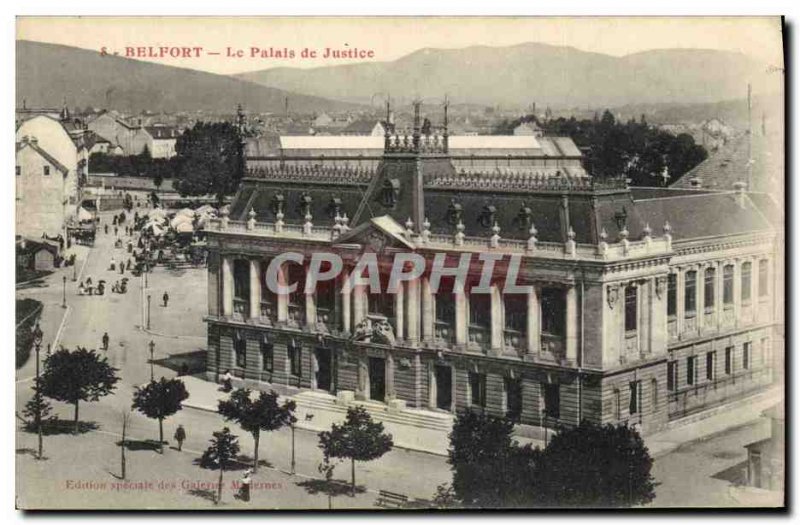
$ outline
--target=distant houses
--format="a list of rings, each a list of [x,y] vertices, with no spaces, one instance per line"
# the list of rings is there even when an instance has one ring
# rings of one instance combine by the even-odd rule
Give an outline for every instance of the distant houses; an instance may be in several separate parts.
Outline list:
[[[153,158],[170,158],[175,155],[175,145],[180,132],[176,126],[160,125],[144,126],[139,119],[136,125],[131,124],[114,111],[103,111],[88,122],[88,129],[109,142],[113,151],[121,151],[121,155],[138,155],[147,150]]]

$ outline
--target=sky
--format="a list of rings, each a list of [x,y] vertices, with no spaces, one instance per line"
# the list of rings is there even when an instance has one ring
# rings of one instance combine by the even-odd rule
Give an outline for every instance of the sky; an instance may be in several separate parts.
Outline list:
[[[192,18],[170,17],[18,17],[16,38],[72,46],[126,56],[127,48],[144,48],[137,52],[170,48],[201,48],[187,52],[188,56],[147,58],[139,55],[132,58],[222,74],[229,74],[284,66],[305,68],[365,61],[391,61],[422,48],[458,48],[476,45],[499,47],[527,42],[537,42],[618,56],[652,49],[675,48],[703,48],[743,52],[774,67],[783,67],[780,20],[776,17],[653,17],[601,18],[595,17],[549,18],[539,17],[455,18],[451,17],[321,18],[276,18],[224,17]],[[326,48],[360,50],[364,58],[323,58]],[[294,51],[294,58],[276,57],[276,50]],[[316,57],[303,56],[302,50],[316,51]],[[251,56],[252,48],[258,48],[258,56]],[[244,56],[234,56],[240,50]]]

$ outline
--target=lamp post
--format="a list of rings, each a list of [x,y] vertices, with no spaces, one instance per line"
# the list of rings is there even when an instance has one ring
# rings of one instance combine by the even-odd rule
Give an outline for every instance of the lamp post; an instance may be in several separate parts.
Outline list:
[[[146,326],[147,330],[150,330],[151,323],[150,322],[150,312],[151,300],[151,296],[149,293],[147,296],[147,309],[146,322]]]
[[[291,459],[291,465],[290,469],[292,474],[294,475],[296,471],[295,450],[295,424],[297,421],[297,419],[293,414],[290,418],[290,424],[292,440]]]
[[[155,381],[154,380],[154,351],[155,345],[154,341],[151,340],[149,344],[150,358],[151,378],[151,382]]]
[[[62,296],[62,308],[66,308],[67,307],[66,302],[66,284],[67,278],[65,274],[62,278],[63,285]]]
[[[43,443],[41,423],[41,405],[42,403],[40,377],[40,350],[42,339],[42,332],[37,321],[33,332],[35,349],[36,353],[36,362],[35,373],[36,377],[35,381],[36,412],[36,416],[35,414],[38,439],[38,452],[37,459],[40,460],[43,458]]]
[[[75,282],[77,281],[77,268],[76,264],[73,263],[73,274],[72,281]]]

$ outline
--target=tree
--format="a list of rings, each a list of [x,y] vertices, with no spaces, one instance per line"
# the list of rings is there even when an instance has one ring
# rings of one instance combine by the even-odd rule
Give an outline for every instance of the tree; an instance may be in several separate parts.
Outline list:
[[[244,171],[243,145],[236,125],[226,122],[210,123],[198,122],[194,127],[185,131],[176,141],[175,176],[175,188],[182,196],[193,195],[215,195],[220,205],[225,196],[233,193],[236,189]]]
[[[163,454],[163,420],[182,409],[182,404],[189,396],[184,384],[180,379],[167,379],[163,377],[158,381],[152,381],[143,387],[136,387],[133,398],[133,408],[144,414],[148,418],[157,419],[159,423],[159,449]]]
[[[500,508],[530,505],[532,476],[540,451],[517,445],[512,439],[514,423],[510,420],[472,411],[465,411],[457,414],[449,440],[448,461],[453,472],[452,492],[454,497],[465,505],[486,508]]]
[[[207,464],[219,470],[218,491],[215,504],[220,504],[222,493],[223,473],[226,467],[230,465],[235,459],[240,449],[238,442],[238,437],[232,434],[228,427],[224,427],[222,431],[214,432],[209,448],[204,452],[203,457]]]
[[[346,418],[343,425],[333,424],[330,431],[323,431],[318,434],[320,442],[319,446],[322,450],[325,458],[342,458],[351,460],[351,493],[355,496],[355,461],[369,461],[379,458],[392,449],[394,444],[391,434],[385,434],[383,424],[379,422],[374,422],[363,406],[349,407]]]
[[[639,433],[627,425],[600,425],[584,421],[577,427],[560,429],[544,451],[538,470],[536,492],[542,505],[576,507],[627,507],[650,502],[654,497],[654,484],[651,472],[653,461]]]
[[[120,378],[115,374],[119,371],[109,365],[106,358],[100,356],[93,350],[79,348],[71,352],[63,348],[48,356],[44,363],[44,372],[42,376],[42,393],[47,397],[74,405],[74,429],[77,434],[79,427],[79,402],[84,401],[88,402],[95,401],[112,392]]]
[[[253,470],[257,472],[259,457],[259,440],[261,431],[274,431],[290,424],[291,419],[296,406],[295,401],[287,400],[282,405],[278,405],[278,395],[275,391],[265,392],[260,392],[255,401],[251,399],[251,390],[244,388],[233,390],[228,400],[219,400],[218,411],[227,421],[234,421],[245,431],[250,433],[254,440],[254,457]]]

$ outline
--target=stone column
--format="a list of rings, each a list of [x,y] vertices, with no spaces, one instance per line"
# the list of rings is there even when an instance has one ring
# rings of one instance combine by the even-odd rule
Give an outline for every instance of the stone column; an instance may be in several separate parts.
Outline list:
[[[434,309],[433,296],[431,292],[430,282],[428,277],[421,277],[421,284],[422,316],[422,339],[425,341],[433,341],[435,336],[434,327],[434,319],[435,313]]]
[[[679,339],[684,331],[685,319],[685,277],[684,268],[679,267],[677,268],[676,287],[676,310],[677,332]]]
[[[406,329],[407,339],[411,344],[415,344],[419,342],[420,312],[419,298],[420,300],[419,279],[413,279],[406,283],[407,288],[406,307]]]
[[[541,334],[541,318],[539,296],[539,285],[532,285],[527,297],[527,324],[526,328],[527,354],[532,355],[538,354],[541,348],[541,344],[540,340]]]
[[[752,322],[757,323],[759,319],[758,315],[760,306],[759,293],[759,279],[760,263],[758,258],[753,258],[751,261],[751,293],[752,315]]]
[[[466,292],[462,290],[460,291],[456,290],[454,293],[455,319],[455,341],[457,345],[466,346],[468,339],[468,324],[467,301]]]
[[[740,326],[741,304],[741,265],[739,260],[733,260],[734,267],[733,276],[733,294],[734,320],[735,326]]]
[[[406,314],[405,309],[404,293],[405,287],[404,283],[400,282],[396,292],[393,297],[395,314],[395,336],[397,340],[403,339],[405,331],[405,318]]]
[[[261,266],[260,262],[256,259],[251,259],[250,262],[249,274],[250,290],[250,318],[257,321],[260,317],[261,290],[260,273]]]
[[[316,292],[309,294],[304,294],[305,304],[305,317],[307,329],[316,330],[317,324]]]
[[[718,261],[715,266],[715,305],[714,309],[715,321],[715,326],[717,330],[720,328],[723,317],[722,318],[724,291],[723,280],[724,262]]]
[[[668,343],[667,325],[666,304],[667,298],[668,276],[655,278],[662,279],[660,286],[657,281],[651,282],[651,291],[655,287],[655,290],[651,292],[650,313],[650,323],[649,346],[651,354],[661,354],[666,351]],[[659,288],[662,291],[658,293]]]
[[[491,317],[490,321],[491,331],[491,349],[493,354],[498,355],[502,354],[504,341],[504,331],[503,308],[501,291],[496,284],[492,284],[490,288],[490,299]]]
[[[578,328],[578,316],[577,291],[575,285],[570,285],[566,292],[566,358],[572,362],[577,362]]]
[[[637,323],[637,334],[639,345],[639,351],[647,354],[651,353],[650,339],[653,286],[653,279],[648,279],[637,286],[637,302],[638,300],[637,313],[639,320]]]
[[[232,267],[232,259],[228,256],[222,256],[221,266],[222,268],[222,313],[224,317],[231,317],[233,313],[233,299],[234,287]]]
[[[277,293],[277,321],[280,323],[284,323],[288,322],[288,293]],[[279,285],[283,286],[287,286],[287,282],[288,280],[286,266],[283,264],[278,267],[277,278]]]
[[[340,299],[341,303],[342,321],[342,330],[346,333],[350,333],[352,329],[351,318],[351,304],[352,306],[351,292],[349,288],[350,277],[345,268],[343,277],[340,281],[341,285],[341,295]]]
[[[367,311],[365,307],[365,303],[367,299],[365,285],[359,284],[353,288],[353,329],[366,318]]]
[[[705,309],[704,305],[705,299],[705,265],[700,264],[696,268],[696,320],[698,331],[699,332],[704,328],[705,318]]]

